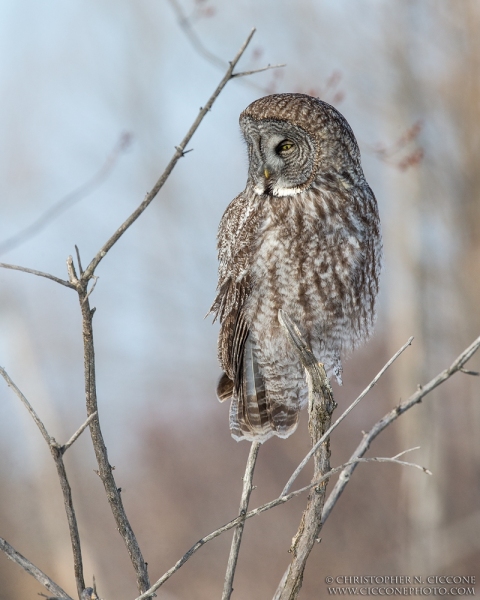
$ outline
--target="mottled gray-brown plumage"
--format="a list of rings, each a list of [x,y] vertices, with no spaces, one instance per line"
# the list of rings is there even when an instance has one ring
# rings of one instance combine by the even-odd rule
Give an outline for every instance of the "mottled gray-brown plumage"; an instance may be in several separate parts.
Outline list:
[[[278,310],[283,309],[297,324],[316,356],[341,384],[342,357],[368,338],[373,326],[382,252],[380,228],[376,200],[364,177],[360,161],[360,153],[352,130],[342,115],[327,103],[304,94],[277,94],[254,101],[240,116],[240,125],[248,147],[249,169],[246,189],[230,203],[221,220],[218,236],[219,264],[218,293],[211,310],[221,322],[218,346],[219,358],[223,371],[216,393],[221,401],[231,398],[230,427],[234,438],[263,442],[274,434],[285,439],[296,429],[299,413],[307,398],[306,382],[298,358],[278,322]]]

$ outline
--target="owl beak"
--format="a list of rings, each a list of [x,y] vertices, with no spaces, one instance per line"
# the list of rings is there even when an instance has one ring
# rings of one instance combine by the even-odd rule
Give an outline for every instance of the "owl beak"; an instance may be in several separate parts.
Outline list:
[[[263,171],[257,172],[255,177],[256,183],[255,188],[255,193],[261,195],[267,193],[270,178],[272,177],[272,170],[264,166]]]

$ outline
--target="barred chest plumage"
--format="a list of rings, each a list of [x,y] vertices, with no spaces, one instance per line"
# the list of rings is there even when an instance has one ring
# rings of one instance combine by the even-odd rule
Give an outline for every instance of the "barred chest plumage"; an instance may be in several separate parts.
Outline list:
[[[275,352],[290,358],[297,363],[278,322],[278,309],[284,309],[299,326],[318,359],[325,363],[328,371],[341,378],[341,357],[369,335],[374,316],[373,304],[378,286],[378,277],[375,271],[377,261],[369,259],[379,253],[378,220],[362,220],[358,218],[358,207],[338,194],[312,188],[308,193],[287,197],[264,196],[260,199],[258,208],[262,215],[259,224],[250,263],[251,293],[245,305],[246,318],[250,323],[254,339],[262,341],[262,346],[273,346],[267,353]]]

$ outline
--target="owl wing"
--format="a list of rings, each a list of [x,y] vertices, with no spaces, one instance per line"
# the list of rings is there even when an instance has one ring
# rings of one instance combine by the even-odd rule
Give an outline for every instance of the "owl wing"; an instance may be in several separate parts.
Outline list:
[[[219,262],[219,276],[216,299],[210,309],[221,322],[218,344],[218,356],[224,372],[217,386],[217,396],[220,401],[231,399],[230,416],[230,427],[232,435],[237,441],[242,439],[263,442],[273,435],[286,438],[296,427],[298,420],[298,405],[284,402],[286,393],[267,389],[267,381],[257,359],[257,342],[250,331],[251,326],[248,305],[252,288],[255,284],[251,276],[251,269],[261,235],[261,225],[264,216],[262,198],[247,190],[230,204],[221,220],[218,236]]]
[[[215,315],[214,320],[219,319],[221,324],[218,345],[218,354],[220,363],[231,383],[222,378],[217,391],[220,399],[226,399],[232,395],[233,385],[238,389],[240,375],[241,375],[244,350],[249,328],[245,316],[245,304],[250,292],[250,278],[249,274],[259,219],[258,201],[253,194],[246,195],[244,191],[232,201],[225,212],[219,226],[218,241],[219,274],[216,298],[210,310]]]

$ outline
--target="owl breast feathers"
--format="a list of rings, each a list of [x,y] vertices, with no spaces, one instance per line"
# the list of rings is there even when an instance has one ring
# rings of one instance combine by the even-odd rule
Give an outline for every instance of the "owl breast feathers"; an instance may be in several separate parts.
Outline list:
[[[286,438],[296,429],[300,409],[306,404],[307,390],[302,367],[278,320],[278,312],[281,308],[295,321],[315,355],[341,384],[342,357],[368,338],[373,326],[381,263],[382,246],[376,200],[364,177],[358,146],[350,126],[337,110],[323,101],[301,94],[277,94],[254,101],[240,116],[240,125],[248,148],[249,172],[245,190],[230,203],[221,220],[218,235],[219,271],[217,295],[211,310],[221,323],[218,344],[219,359],[224,372],[216,389],[219,400],[231,399],[230,426],[233,438],[263,442],[273,435]]]

